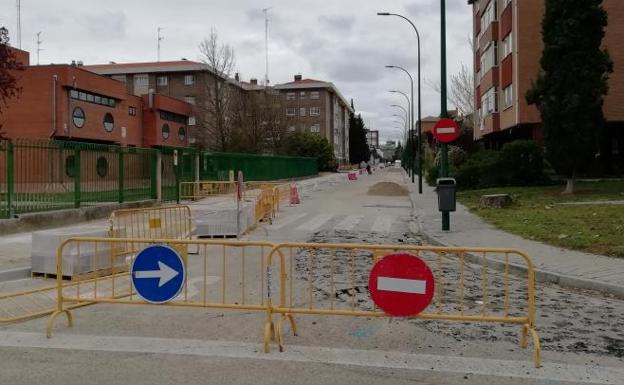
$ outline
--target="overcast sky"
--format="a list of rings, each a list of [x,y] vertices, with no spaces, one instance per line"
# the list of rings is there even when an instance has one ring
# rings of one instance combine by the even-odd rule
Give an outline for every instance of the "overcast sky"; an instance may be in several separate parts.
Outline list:
[[[394,103],[406,104],[404,97],[386,91],[396,89],[409,93],[409,81],[403,72],[383,68],[387,64],[405,67],[416,77],[417,69],[416,38],[410,25],[400,18],[375,16],[377,11],[385,11],[402,14],[410,18],[420,30],[422,41],[423,115],[438,115],[440,111],[440,97],[428,84],[440,81],[440,29],[439,0],[262,0],[176,0],[21,0],[22,14],[22,48],[31,52],[31,62],[36,63],[36,32],[41,31],[42,41],[41,63],[67,63],[74,59],[88,64],[137,61],[155,61],[157,56],[157,27],[164,27],[160,60],[199,59],[198,44],[215,26],[221,41],[232,45],[236,51],[237,69],[245,80],[254,77],[263,80],[265,71],[263,7],[270,7],[269,77],[272,84],[291,81],[294,74],[301,73],[304,77],[332,81],[347,99],[353,98],[357,112],[362,113],[368,128],[381,130],[381,139],[400,138],[398,118],[391,116],[401,110],[389,106]],[[461,63],[471,64],[471,54],[468,41],[472,28],[471,9],[465,0],[447,0],[448,73],[456,73]],[[16,0],[0,0],[0,24],[9,27],[12,44],[16,46]]]

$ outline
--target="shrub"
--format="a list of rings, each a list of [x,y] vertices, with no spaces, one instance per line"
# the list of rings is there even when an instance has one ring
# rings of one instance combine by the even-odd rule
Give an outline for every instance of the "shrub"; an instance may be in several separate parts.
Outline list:
[[[501,151],[499,166],[507,172],[506,179],[507,184],[518,185],[535,184],[543,179],[544,171],[544,162],[542,149],[536,142],[525,140],[517,140],[504,145]]]

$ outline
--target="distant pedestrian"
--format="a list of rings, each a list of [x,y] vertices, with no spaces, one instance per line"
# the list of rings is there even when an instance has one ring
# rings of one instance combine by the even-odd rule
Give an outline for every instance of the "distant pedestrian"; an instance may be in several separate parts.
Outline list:
[[[366,170],[369,175],[371,175],[372,174],[371,167],[369,163],[367,163],[366,166]]]

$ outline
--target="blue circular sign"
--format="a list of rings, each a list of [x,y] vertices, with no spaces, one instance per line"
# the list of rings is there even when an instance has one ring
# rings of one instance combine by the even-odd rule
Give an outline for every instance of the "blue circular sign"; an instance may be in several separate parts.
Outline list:
[[[177,297],[181,290],[186,279],[186,274],[184,262],[180,255],[176,250],[169,246],[163,245],[153,245],[147,247],[139,252],[134,260],[131,270],[132,283],[137,293],[141,298],[150,303],[159,304],[165,303]]]

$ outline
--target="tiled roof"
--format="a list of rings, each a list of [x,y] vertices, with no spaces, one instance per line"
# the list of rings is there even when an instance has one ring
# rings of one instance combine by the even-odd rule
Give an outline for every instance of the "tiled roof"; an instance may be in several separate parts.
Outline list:
[[[187,60],[180,60],[178,61],[148,62],[136,63],[119,63],[107,64],[85,65],[81,66],[81,68],[97,73],[107,75],[121,74],[138,73],[169,72],[202,71],[210,71],[212,72],[210,67],[203,63]]]

